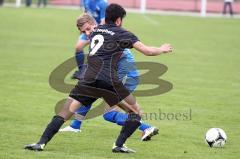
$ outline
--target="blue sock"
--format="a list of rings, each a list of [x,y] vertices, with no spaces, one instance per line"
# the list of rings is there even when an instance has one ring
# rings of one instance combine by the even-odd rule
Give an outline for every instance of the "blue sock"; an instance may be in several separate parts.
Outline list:
[[[125,122],[128,117],[129,116],[125,113],[120,112],[116,111],[111,111],[106,113],[103,115],[103,116],[106,121],[112,122],[117,124],[123,126]]]
[[[84,52],[83,51],[79,51],[75,53],[75,57],[76,59],[77,65],[79,69],[79,71],[84,63]]]
[[[78,114],[82,115],[84,118],[89,110],[90,110],[91,106],[91,105],[87,106],[82,106],[75,112]],[[80,129],[82,123],[83,122],[75,119],[73,120],[72,121],[70,125],[72,128],[76,129]]]
[[[141,125],[139,126],[139,130],[143,131],[148,128],[152,127],[152,126],[142,122],[141,120]]]
[[[115,117],[118,112],[116,111],[109,111],[111,112],[106,112],[103,116],[105,120],[111,122],[116,123],[115,118]]]
[[[73,119],[70,125],[72,128],[76,129],[80,129],[82,122],[78,120],[74,119]]]
[[[117,124],[123,126],[125,122],[128,117],[128,114],[116,111],[112,111],[105,113],[103,116],[106,121],[112,122]],[[152,127],[151,126],[145,123],[144,124],[141,120],[141,125],[139,126],[139,130],[143,131],[148,128]]]

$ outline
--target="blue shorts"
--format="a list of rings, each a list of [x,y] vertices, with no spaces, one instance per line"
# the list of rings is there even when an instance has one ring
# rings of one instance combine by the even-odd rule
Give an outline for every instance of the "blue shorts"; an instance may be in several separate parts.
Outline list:
[[[139,83],[139,74],[135,65],[134,58],[132,54],[129,49],[125,49],[122,56],[121,57],[118,63],[118,76],[120,81],[122,81],[124,85],[130,92],[131,94],[134,91]]]
[[[134,92],[134,91],[139,83],[139,77],[138,76],[134,77],[127,77],[126,75],[125,79],[122,80],[123,84],[127,89],[127,91],[128,89],[130,93]]]

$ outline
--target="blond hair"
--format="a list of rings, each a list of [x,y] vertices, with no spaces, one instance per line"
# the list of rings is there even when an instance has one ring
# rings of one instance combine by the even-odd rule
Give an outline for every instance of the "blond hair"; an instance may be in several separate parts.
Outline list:
[[[87,23],[92,24],[96,24],[96,23],[95,19],[91,16],[85,13],[84,14],[78,17],[77,20],[77,26],[80,31],[81,26],[82,28],[84,24]]]

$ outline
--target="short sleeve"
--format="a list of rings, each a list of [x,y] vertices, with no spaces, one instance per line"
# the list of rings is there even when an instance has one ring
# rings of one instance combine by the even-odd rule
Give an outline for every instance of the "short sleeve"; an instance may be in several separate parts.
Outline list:
[[[137,42],[138,41],[140,41],[137,36],[130,32],[125,30],[123,30],[123,32],[119,34],[119,38],[120,46],[123,48],[133,48],[133,44]]]
[[[80,33],[79,40],[84,41],[88,41],[89,39],[86,34],[82,33],[81,35]]]

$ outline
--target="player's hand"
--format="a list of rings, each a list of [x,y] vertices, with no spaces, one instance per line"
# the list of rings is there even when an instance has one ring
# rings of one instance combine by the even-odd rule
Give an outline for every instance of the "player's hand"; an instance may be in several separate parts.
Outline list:
[[[171,44],[166,44],[168,43],[161,45],[160,48],[161,52],[164,53],[168,53],[173,51],[173,46],[172,48]]]

